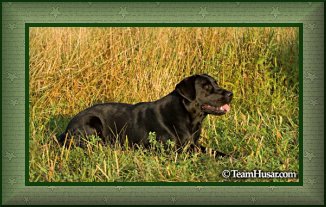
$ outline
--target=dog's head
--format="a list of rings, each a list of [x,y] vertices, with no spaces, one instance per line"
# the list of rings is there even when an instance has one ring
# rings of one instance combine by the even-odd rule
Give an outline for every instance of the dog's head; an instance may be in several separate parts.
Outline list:
[[[200,110],[207,114],[220,115],[224,114],[230,110],[230,103],[233,97],[233,93],[224,89],[219,87],[216,81],[210,76],[206,74],[199,75],[194,75],[184,79],[176,86],[175,91],[185,99],[190,102],[195,102],[199,104]]]

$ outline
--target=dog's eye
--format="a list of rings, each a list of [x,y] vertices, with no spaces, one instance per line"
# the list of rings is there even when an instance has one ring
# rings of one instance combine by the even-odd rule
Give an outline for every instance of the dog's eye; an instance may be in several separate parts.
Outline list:
[[[209,90],[213,89],[212,88],[211,84],[205,84],[204,87],[204,89]]]

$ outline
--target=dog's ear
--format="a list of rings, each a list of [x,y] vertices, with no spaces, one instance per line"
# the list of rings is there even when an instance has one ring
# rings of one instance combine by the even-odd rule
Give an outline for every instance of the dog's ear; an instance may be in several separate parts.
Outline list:
[[[191,101],[195,100],[196,96],[195,83],[195,81],[197,77],[197,75],[195,75],[184,79],[179,83],[176,86],[175,90],[184,98],[189,101]]]

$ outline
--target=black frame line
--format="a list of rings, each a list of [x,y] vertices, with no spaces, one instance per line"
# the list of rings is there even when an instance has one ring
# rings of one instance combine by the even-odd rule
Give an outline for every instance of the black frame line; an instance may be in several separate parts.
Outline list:
[[[0,116],[1,123],[2,125],[3,107],[2,103],[3,99],[1,94],[0,101],[1,117]],[[3,133],[2,127],[0,127],[0,140],[1,138],[0,145],[0,149],[4,149],[2,147],[3,135],[2,131]],[[0,193],[0,206],[2,203],[3,187],[1,184]],[[0,31],[1,42],[0,43],[1,49],[2,47],[2,39],[3,35],[2,34],[2,30],[3,24],[1,24]],[[2,159],[0,162],[0,172],[1,180],[2,178],[2,169],[3,171]],[[1,17],[2,19],[2,4],[0,4],[0,9]],[[0,84],[0,91],[3,92],[3,84]],[[1,75],[3,74],[2,65],[1,63],[0,66]],[[2,48],[0,52],[2,59],[3,57]],[[2,184],[2,180],[1,181]],[[2,82],[2,79],[1,80]]]
[[[187,2],[191,3],[195,3],[197,2],[202,3],[221,2],[221,3],[226,2],[238,2],[242,3],[261,2],[259,3],[270,2],[280,3],[287,2],[325,2],[325,0],[309,0],[311,1],[303,0],[284,0],[286,1],[278,0],[251,0],[253,1],[245,0],[202,0],[204,1],[196,0],[175,0],[177,1],[169,0],[159,0],[161,1],[153,0],[105,0],[97,0],[93,2],[113,2],[111,3],[118,2],[122,2],[131,3],[135,2],[136,3],[141,2],[148,3],[155,2],[159,2],[166,3],[164,2],[171,3],[175,2],[178,3],[187,3]],[[30,1],[18,0],[2,0],[2,2],[48,2],[50,1],[42,0],[34,0]],[[61,3],[70,2],[89,2],[89,0],[56,0],[55,2]]]
[[[25,23],[25,185],[28,186],[303,186],[303,23]],[[299,170],[298,174],[299,182],[30,182],[29,179],[29,28],[32,27],[298,27],[299,29],[299,118]]]

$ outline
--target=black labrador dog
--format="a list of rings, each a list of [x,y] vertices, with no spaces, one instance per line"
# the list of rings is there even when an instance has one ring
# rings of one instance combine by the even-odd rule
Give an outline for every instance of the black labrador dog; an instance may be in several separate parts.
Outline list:
[[[186,78],[176,85],[175,89],[171,93],[160,99],[152,102],[143,102],[135,104],[117,103],[110,103],[98,104],[86,109],[73,117],[68,125],[66,130],[58,139],[61,143],[73,136],[77,141],[78,145],[82,145],[81,137],[85,138],[91,135],[95,135],[101,138],[104,143],[113,143],[116,141],[123,142],[127,136],[129,143],[147,146],[149,145],[149,132],[155,132],[157,141],[165,143],[170,139],[174,142],[179,149],[190,143],[190,149],[198,149],[205,153],[206,148],[197,144],[200,137],[202,123],[204,119],[208,114],[217,115],[222,115],[229,111],[233,93],[219,87],[216,81],[210,76],[206,74],[200,75],[194,75]],[[224,156],[224,153],[216,151],[214,155]]]

